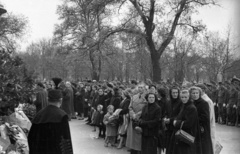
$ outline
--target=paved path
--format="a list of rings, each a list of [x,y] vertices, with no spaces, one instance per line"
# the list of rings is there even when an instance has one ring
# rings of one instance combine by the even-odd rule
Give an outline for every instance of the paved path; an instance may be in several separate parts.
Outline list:
[[[130,154],[128,153],[126,148],[121,149],[119,150],[115,148],[109,147],[104,147],[104,140],[102,139],[95,139],[94,137],[97,135],[96,132],[92,132],[93,128],[92,126],[86,125],[84,121],[80,120],[74,120],[70,121],[70,127],[71,131],[72,139],[74,154]],[[240,128],[238,127],[227,126],[223,125],[218,125],[217,123],[217,138],[220,140],[223,147],[221,154],[239,154],[240,152]]]

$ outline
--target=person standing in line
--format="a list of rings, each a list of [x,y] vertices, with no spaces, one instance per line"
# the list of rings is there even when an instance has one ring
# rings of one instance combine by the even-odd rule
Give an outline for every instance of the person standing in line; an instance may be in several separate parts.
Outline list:
[[[129,107],[131,99],[130,95],[131,91],[131,89],[129,88],[127,89],[122,92],[122,96],[123,100],[120,104],[120,107],[118,108],[122,109],[119,114],[120,123],[119,124],[119,130],[120,140],[119,144],[117,148],[120,149],[127,143],[125,143],[126,141],[126,136],[127,132],[128,122],[129,114],[128,116],[129,111],[128,107]]]
[[[115,141],[117,134],[117,119],[113,118],[111,117],[113,117],[114,107],[113,105],[109,105],[107,108],[108,111],[106,115],[104,116],[103,121],[103,122],[106,126],[106,135],[105,142],[104,146],[107,147],[108,147],[108,144],[112,145],[110,146],[115,146]]]
[[[142,112],[142,108],[146,105],[145,92],[144,85],[139,85],[138,88],[138,94],[136,94],[133,96],[129,106],[129,112],[130,120],[128,125],[127,134],[126,147],[127,147],[131,150],[131,154],[138,154],[141,152],[141,148],[142,140],[141,142],[142,137],[141,132],[140,134],[134,125],[135,121],[137,121],[140,117]]]
[[[230,86],[230,93],[229,100],[227,106],[227,121],[228,121],[227,125],[234,126],[235,126],[236,118],[236,110],[238,98],[238,93],[233,83],[231,83]]]
[[[193,103],[190,99],[190,95],[188,90],[187,89],[183,89],[180,93],[180,97],[183,104],[179,113],[177,117],[174,119],[173,124],[174,128],[174,132],[172,135],[171,140],[172,150],[170,154],[206,154],[202,152],[201,147],[200,130],[198,120],[198,114],[196,106]],[[184,131],[196,138],[195,139],[193,144],[189,144],[182,141],[176,138],[175,134],[180,128]]]
[[[216,136],[216,129],[215,116],[214,105],[212,101],[205,92],[206,88],[207,88],[206,86],[202,84],[200,84],[196,85],[196,86],[202,89],[202,96],[201,94],[202,99],[206,101],[208,103],[210,111],[209,110],[210,114],[210,130],[212,145],[213,149],[213,153],[215,153]]]
[[[62,104],[61,108],[68,114],[69,120],[70,121],[71,121],[72,115],[72,105],[74,105],[70,103],[73,103],[70,101],[73,101],[73,94],[69,87],[67,87],[67,85],[63,83],[61,85],[63,96]]]
[[[217,101],[218,109],[218,123],[221,124],[225,124],[226,122],[226,118],[224,114],[223,113],[223,104],[225,104],[226,100],[226,95],[227,97],[226,90],[227,92],[226,87],[221,83],[223,82],[219,82],[218,95]]]
[[[40,82],[37,83],[36,94],[36,101],[35,99],[34,103],[36,107],[36,113],[38,113],[41,109],[45,108],[48,104],[47,95],[47,91],[45,89],[44,85]]]
[[[172,150],[173,145],[171,145],[170,139],[174,132],[174,128],[173,123],[174,119],[176,118],[180,111],[182,106],[182,103],[180,99],[180,92],[179,88],[175,87],[172,87],[169,92],[170,98],[170,100],[168,104],[167,102],[166,109],[166,116],[163,120],[165,124],[167,129],[166,132],[166,154],[172,154]]]
[[[62,94],[61,90],[58,90],[54,89],[49,91],[48,95],[48,99],[49,105],[45,108],[40,111],[34,118],[32,121],[32,126],[29,132],[28,136],[29,150],[29,154],[73,154],[73,153],[70,130],[68,120],[69,119],[67,114],[61,109],[60,108],[62,101]]]
[[[211,137],[210,117],[210,109],[208,103],[204,100],[203,100],[201,96],[202,96],[202,92],[201,88],[197,87],[191,87],[190,91],[191,95],[191,99],[193,100],[195,107],[196,105],[198,116],[199,122],[201,135],[202,151],[203,154],[213,154],[213,149]]]
[[[83,120],[84,118],[84,113],[83,109],[84,97],[85,92],[84,85],[83,83],[78,83],[77,89],[75,94],[76,96],[76,104],[77,102],[76,107],[76,109],[78,113],[79,119],[77,120]]]
[[[161,119],[161,108],[157,105],[156,100],[157,102],[157,98],[156,94],[152,93],[148,93],[146,97],[148,102],[143,108],[141,116],[138,121],[139,124],[138,124],[142,129],[142,139],[141,154],[157,154],[158,136],[159,126]]]

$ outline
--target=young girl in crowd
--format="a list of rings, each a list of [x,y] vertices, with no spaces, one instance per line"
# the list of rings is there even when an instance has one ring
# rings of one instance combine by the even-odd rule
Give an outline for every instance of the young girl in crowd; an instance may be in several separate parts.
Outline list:
[[[103,111],[103,106],[99,104],[97,107],[97,109],[94,113],[94,118],[91,120],[93,120],[92,125],[94,126],[94,130],[92,131],[96,131],[96,127],[100,128],[99,129],[99,133],[97,138],[101,137],[102,135],[102,133],[103,129],[102,131],[103,123],[103,113],[102,109]]]
[[[117,120],[113,115],[114,107],[113,105],[109,105],[107,108],[108,112],[107,113],[104,117],[103,122],[106,126],[106,131],[105,146],[108,147],[109,142],[111,146],[115,146],[115,141],[117,134]]]

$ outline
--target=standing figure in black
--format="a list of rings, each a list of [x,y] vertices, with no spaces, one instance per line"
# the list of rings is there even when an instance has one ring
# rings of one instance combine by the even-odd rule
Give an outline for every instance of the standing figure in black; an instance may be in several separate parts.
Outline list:
[[[73,154],[73,150],[72,147],[70,130],[68,120],[68,115],[61,109],[60,108],[62,100],[62,94],[61,90],[57,89],[53,89],[49,91],[48,95],[48,99],[49,105],[38,113],[35,117],[32,122],[32,126],[28,135],[29,151],[30,154]],[[58,87],[58,84],[55,86]]]
[[[142,113],[140,118],[139,121],[139,125],[142,129],[142,143],[141,154],[157,154],[157,146],[158,138],[159,122],[161,118],[161,109],[157,104],[156,102],[157,98],[156,94],[150,93],[149,93],[146,98],[147,98],[147,105],[143,107]]]
[[[202,94],[202,92],[201,88],[197,87],[192,87],[190,91],[192,100],[193,100],[194,104],[195,105],[197,109],[199,122],[201,135],[202,151],[203,154],[213,154],[213,148],[211,138],[210,121],[210,111],[209,106],[207,102],[201,98]]]

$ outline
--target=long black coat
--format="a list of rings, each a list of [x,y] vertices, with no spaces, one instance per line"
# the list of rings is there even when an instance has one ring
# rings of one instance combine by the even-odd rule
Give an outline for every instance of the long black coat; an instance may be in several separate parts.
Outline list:
[[[170,119],[170,123],[168,124],[166,124],[167,129],[166,132],[166,154],[171,154],[173,149],[170,148],[174,145],[170,145],[171,142],[170,141],[171,137],[174,132],[174,128],[173,123],[174,119],[177,117],[180,112],[182,105],[182,104],[181,100],[177,98],[178,99],[173,99],[173,98],[167,103],[166,107],[167,105],[166,110],[167,108],[166,113],[166,117]]]
[[[158,138],[157,140],[159,127],[159,122],[161,118],[161,108],[155,103],[148,103],[147,105],[143,107],[142,113],[140,119],[140,125],[142,128],[142,145],[141,154],[157,154],[157,146]]]
[[[172,146],[173,147],[169,147],[173,150],[169,153],[174,154],[201,154],[201,146],[200,135],[198,119],[198,115],[197,110],[193,103],[190,100],[189,102],[183,105],[179,114],[176,118],[177,122],[175,126],[174,125],[175,130],[173,134],[172,134],[170,146]],[[182,130],[183,130],[188,133],[195,137],[195,144],[191,145],[189,145],[183,142],[178,140],[175,136],[176,131],[177,131],[180,129],[182,121],[183,123]]]
[[[199,122],[201,133],[202,150],[203,154],[213,154],[213,150],[210,132],[210,111],[208,103],[201,98],[197,99],[199,100],[194,101],[194,103],[197,109],[198,114]]]
[[[85,97],[84,99],[85,92],[84,88],[78,88],[75,94],[76,104],[76,112],[80,113],[79,114],[83,113],[83,109],[84,101]]]
[[[72,147],[70,130],[68,120],[68,116],[64,111],[57,107],[52,105],[48,105],[47,107],[42,110],[37,114],[33,120],[31,129],[30,130],[28,137],[29,149],[30,150],[29,154],[73,154],[73,150]]]
[[[120,95],[113,95],[110,101],[110,105],[113,105],[114,107],[114,111],[119,108],[120,104],[122,99]]]

